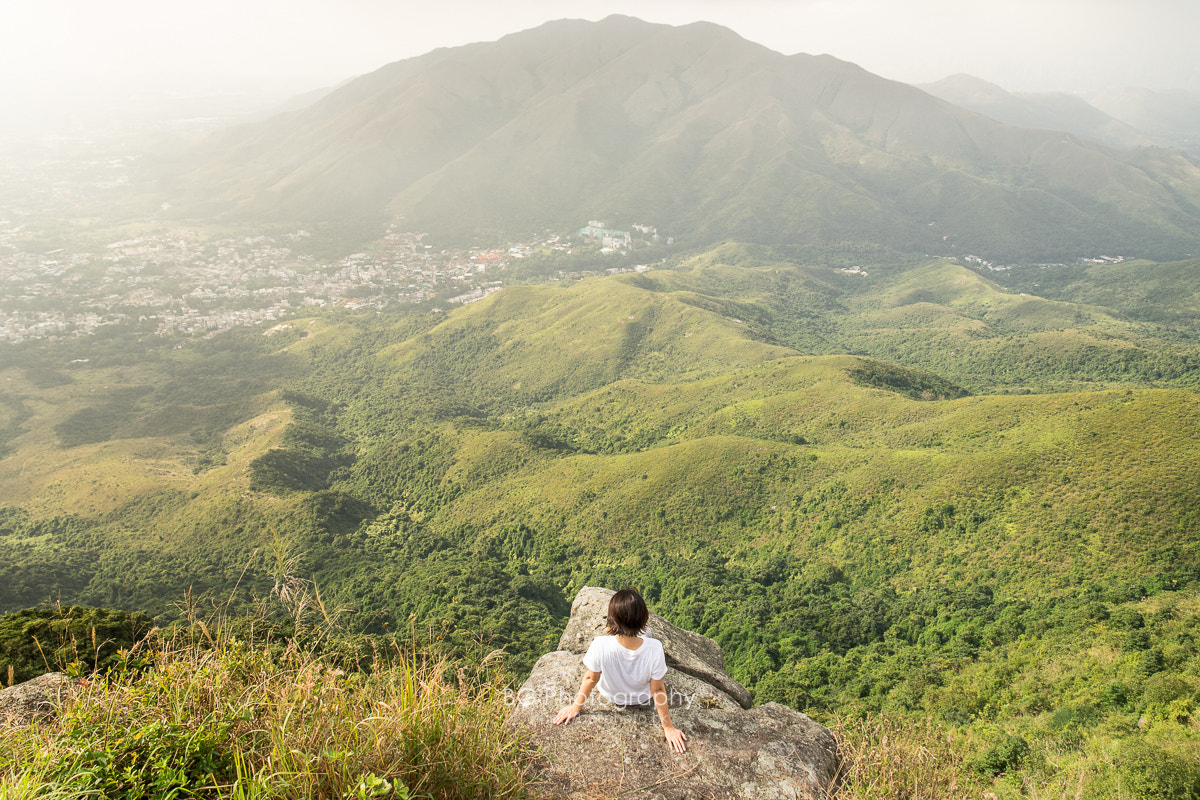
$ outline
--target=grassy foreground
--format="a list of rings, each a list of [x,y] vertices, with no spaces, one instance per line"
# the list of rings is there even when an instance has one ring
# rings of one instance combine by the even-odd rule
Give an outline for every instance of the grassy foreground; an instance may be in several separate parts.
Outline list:
[[[518,734],[505,727],[505,694],[494,663],[477,664],[474,671],[420,652],[368,653],[362,670],[342,670],[339,658],[306,653],[292,645],[278,651],[220,635],[209,637],[201,626],[196,640],[177,636],[152,654],[133,649],[110,674],[83,680],[58,721],[7,731],[0,755],[0,799],[9,800],[94,797],[115,798],[230,798],[503,798],[528,796],[526,770],[529,752]]]
[[[57,798],[229,798],[513,798],[538,796],[529,769],[534,749],[506,724],[508,696],[495,663],[450,662],[422,652],[371,653],[363,671],[343,671],[340,657],[303,652],[293,645],[280,651],[209,633],[198,625],[196,640],[177,635],[152,654],[140,646],[124,654],[121,664],[107,675],[81,678],[60,719],[7,731],[0,759],[0,800],[45,800]],[[964,766],[951,737],[932,725],[906,724],[884,719],[836,722],[834,729],[846,758],[839,798],[907,797],[936,800],[983,795],[978,781]]]
[[[369,798],[524,798],[540,796],[531,767],[536,748],[505,723],[512,694],[497,651],[490,656],[437,657],[430,646],[393,645],[388,653],[368,643],[356,649],[332,644],[304,649],[292,642],[263,644],[197,623],[163,641],[158,633],[125,652],[111,671],[81,679],[58,719],[6,731],[0,755],[0,800],[87,798],[170,800],[177,798],[304,798],[362,800]],[[1083,748],[1055,751],[1012,735],[1005,746],[1024,745],[1020,755],[995,746],[983,755],[972,731],[926,719],[870,714],[829,719],[844,759],[836,798],[932,800],[1030,798],[1194,798],[1200,772],[1178,745],[1171,753],[1099,737]],[[981,769],[981,759],[1019,758],[1048,763],[1024,771]],[[79,670],[79,660],[61,667]]]

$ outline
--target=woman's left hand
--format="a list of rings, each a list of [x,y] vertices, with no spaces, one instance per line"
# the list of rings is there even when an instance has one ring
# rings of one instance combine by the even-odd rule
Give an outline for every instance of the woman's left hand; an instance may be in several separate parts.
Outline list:
[[[561,709],[556,716],[553,721],[555,725],[568,723],[580,713],[582,709],[574,704]]]

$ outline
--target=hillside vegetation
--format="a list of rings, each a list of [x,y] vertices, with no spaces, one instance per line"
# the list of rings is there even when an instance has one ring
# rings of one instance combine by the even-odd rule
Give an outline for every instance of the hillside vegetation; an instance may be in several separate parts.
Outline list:
[[[1133,286],[1140,268],[1163,304],[1152,319],[1138,294],[1105,287],[1112,273],[1063,268],[1044,298],[945,260],[844,264],[834,258],[802,261],[789,252],[731,244],[650,273],[506,290],[456,312],[404,318],[333,316],[294,321],[285,332],[246,330],[175,350],[82,340],[26,347],[3,373],[5,407],[13,410],[0,467],[0,609],[14,611],[48,600],[145,611],[166,622],[189,589],[204,601],[247,610],[277,587],[278,565],[315,582],[346,635],[382,636],[416,622],[451,654],[503,646],[516,676],[556,642],[575,590],[584,585],[638,585],[661,614],[722,644],[731,672],[763,701],[785,701],[821,719],[928,718],[954,732],[962,766],[1004,797],[1030,786],[1097,797],[1194,797],[1197,758],[1200,484],[1194,444],[1200,432],[1194,295],[1183,291],[1196,264],[1136,265],[1122,273]]]

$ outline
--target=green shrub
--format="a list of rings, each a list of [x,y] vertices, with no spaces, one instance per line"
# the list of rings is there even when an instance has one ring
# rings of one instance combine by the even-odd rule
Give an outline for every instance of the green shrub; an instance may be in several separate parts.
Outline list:
[[[1123,606],[1114,610],[1110,616],[1110,623],[1114,629],[1125,630],[1132,630],[1144,628],[1144,619],[1141,613],[1135,608],[1127,606]]]
[[[1123,683],[1118,681],[1108,685],[1101,693],[1099,700],[1101,707],[1107,709],[1123,709],[1129,700],[1129,688]]]
[[[995,776],[1019,768],[1029,753],[1029,744],[1024,738],[1014,735],[1010,735],[988,749],[977,758],[974,766],[977,771],[985,775]]]
[[[1118,760],[1119,773],[1125,786],[1133,796],[1147,800],[1197,800],[1200,796],[1200,763],[1145,740],[1131,740],[1122,745]]]
[[[1147,679],[1143,693],[1143,698],[1148,706],[1167,706],[1178,700],[1187,699],[1193,695],[1195,688],[1191,682],[1176,674],[1170,673],[1158,673]]]
[[[1085,727],[1094,724],[1100,716],[1099,708],[1086,704],[1076,706],[1064,707],[1055,712],[1050,723],[1051,729],[1064,729],[1072,726],[1077,727]]]
[[[47,774],[49,781],[82,796],[96,795],[115,800],[134,800],[172,797],[184,792],[199,794],[228,782],[233,777],[234,768],[229,730],[241,719],[211,715],[201,720],[141,720],[126,726],[112,725],[89,714],[65,718],[61,737],[75,746],[74,758],[65,759]]]

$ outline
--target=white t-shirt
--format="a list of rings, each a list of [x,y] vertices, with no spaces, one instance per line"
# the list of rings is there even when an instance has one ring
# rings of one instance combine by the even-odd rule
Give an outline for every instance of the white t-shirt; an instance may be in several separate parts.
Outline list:
[[[641,636],[643,644],[635,650],[630,650],[621,645],[615,636],[605,635],[594,638],[583,658],[583,664],[591,671],[602,673],[597,687],[604,698],[620,705],[638,705],[651,701],[650,681],[662,679],[667,671],[662,643],[646,635]]]

